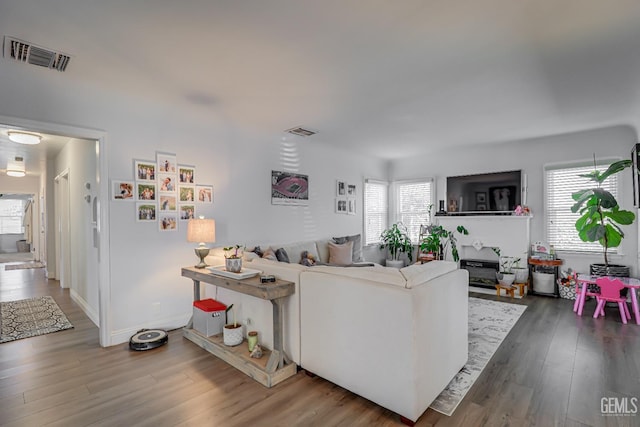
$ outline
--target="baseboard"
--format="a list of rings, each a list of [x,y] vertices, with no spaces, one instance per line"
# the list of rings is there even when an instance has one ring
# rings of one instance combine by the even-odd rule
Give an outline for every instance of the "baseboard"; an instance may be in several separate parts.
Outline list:
[[[77,303],[81,308],[82,310],[93,323],[99,328],[99,317],[97,312],[87,303],[85,299],[80,296],[74,289],[70,289],[70,295],[73,301]]]
[[[170,318],[159,319],[133,327],[114,331],[111,332],[110,337],[110,346],[116,345],[129,342],[132,335],[133,335],[142,329],[158,329],[167,330],[167,331],[181,328],[187,325],[191,317],[191,313]]]

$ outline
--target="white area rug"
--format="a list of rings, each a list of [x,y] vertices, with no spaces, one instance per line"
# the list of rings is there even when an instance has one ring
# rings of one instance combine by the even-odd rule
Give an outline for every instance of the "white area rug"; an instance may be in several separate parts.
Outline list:
[[[504,339],[525,310],[527,306],[469,297],[469,355],[467,364],[464,366],[432,404],[430,408],[449,416],[453,413],[466,394],[487,364]]]

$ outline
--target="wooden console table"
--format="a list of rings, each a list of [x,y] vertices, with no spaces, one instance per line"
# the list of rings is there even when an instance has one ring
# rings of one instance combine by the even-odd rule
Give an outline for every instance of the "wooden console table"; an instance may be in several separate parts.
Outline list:
[[[273,350],[263,349],[264,356],[260,359],[250,358],[246,340],[238,346],[230,347],[223,344],[222,334],[206,337],[193,329],[193,316],[183,331],[183,336],[246,374],[267,387],[272,387],[297,373],[297,366],[286,356],[283,346],[283,301],[295,292],[295,283],[287,281],[279,280],[269,283],[261,283],[259,277],[238,280],[211,274],[207,269],[197,269],[193,267],[184,267],[181,275],[193,280],[193,301],[200,300],[200,282],[206,283],[263,299],[271,301],[273,308]]]

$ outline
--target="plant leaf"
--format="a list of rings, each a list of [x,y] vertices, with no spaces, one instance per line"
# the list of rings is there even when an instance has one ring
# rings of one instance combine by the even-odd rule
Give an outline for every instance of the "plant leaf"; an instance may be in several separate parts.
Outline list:
[[[613,226],[607,224],[605,227],[606,239],[607,237],[606,246],[611,248],[619,246],[622,240],[623,235],[616,230]],[[601,246],[605,246],[604,238],[599,239]]]
[[[635,215],[633,212],[625,210],[614,209],[612,212],[603,212],[604,216],[619,224],[624,225],[628,225],[632,224],[635,219]]]

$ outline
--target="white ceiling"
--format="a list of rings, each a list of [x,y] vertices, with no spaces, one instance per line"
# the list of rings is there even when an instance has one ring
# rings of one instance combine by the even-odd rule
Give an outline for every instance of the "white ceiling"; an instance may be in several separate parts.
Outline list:
[[[213,112],[235,124],[270,134],[299,125],[319,131],[314,141],[361,150],[385,158],[404,157],[439,147],[506,141],[636,122],[640,114],[640,0],[490,0],[464,1],[422,0],[308,0],[157,0],[151,1],[3,0],[0,6],[0,26],[2,33],[72,55],[65,77],[196,111]]]

